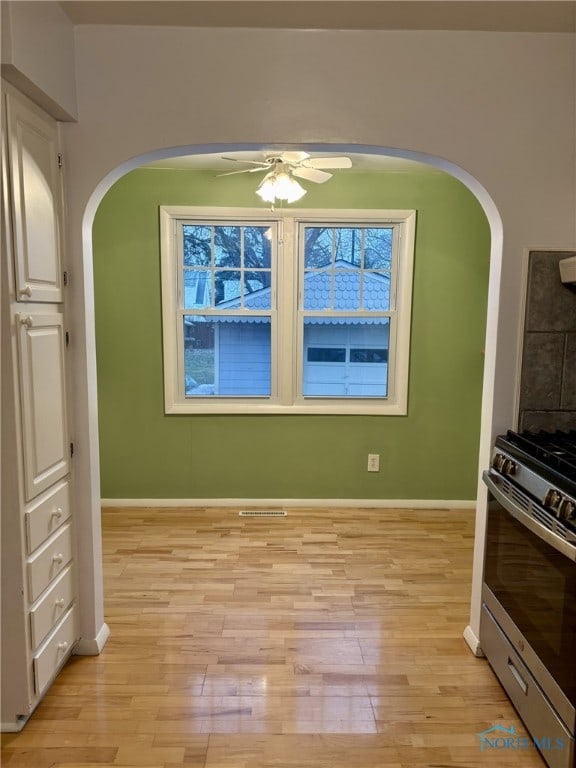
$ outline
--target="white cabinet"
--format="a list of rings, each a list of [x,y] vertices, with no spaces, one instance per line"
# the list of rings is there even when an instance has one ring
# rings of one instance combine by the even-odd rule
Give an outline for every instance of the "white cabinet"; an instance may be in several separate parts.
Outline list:
[[[17,300],[23,301],[56,303],[62,301],[63,281],[62,258],[62,197],[59,148],[57,123],[32,105],[11,93],[6,93],[6,117],[8,133],[8,162],[10,177],[9,191],[13,226],[13,245],[15,257],[15,287]]]
[[[72,651],[78,638],[78,608],[74,558],[74,517],[70,489],[73,482],[66,368],[65,294],[63,285],[62,212],[57,123],[8,85],[3,84],[1,267],[1,322],[2,412],[1,525],[2,611],[1,634],[2,656],[2,730],[19,730],[25,722]]]
[[[63,327],[63,317],[60,313],[42,314],[31,313],[16,313],[15,319],[18,327],[19,372],[21,399],[25,495],[27,502],[68,474],[70,446],[68,435],[66,412],[66,393],[64,360],[65,334]]]

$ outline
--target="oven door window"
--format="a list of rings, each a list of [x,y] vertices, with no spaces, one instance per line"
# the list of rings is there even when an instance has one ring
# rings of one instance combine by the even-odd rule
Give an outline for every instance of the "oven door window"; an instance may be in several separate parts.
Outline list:
[[[499,502],[489,495],[485,569],[485,582],[572,703],[576,704],[576,600],[576,564],[564,556],[534,534],[509,514]]]

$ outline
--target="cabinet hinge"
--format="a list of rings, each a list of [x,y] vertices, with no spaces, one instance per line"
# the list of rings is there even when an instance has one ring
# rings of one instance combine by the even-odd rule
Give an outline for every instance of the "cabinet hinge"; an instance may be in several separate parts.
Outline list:
[[[68,347],[70,342],[70,335],[68,331],[66,331],[65,334],[65,343],[66,347]]]
[[[64,286],[68,286],[69,279],[68,277],[68,273],[69,272],[65,271],[63,273],[63,284]]]
[[[74,453],[74,444],[72,441],[70,444],[70,456],[73,457]]]
[[[58,167],[59,168],[61,169],[63,166],[63,157],[62,153],[58,153],[57,157]]]

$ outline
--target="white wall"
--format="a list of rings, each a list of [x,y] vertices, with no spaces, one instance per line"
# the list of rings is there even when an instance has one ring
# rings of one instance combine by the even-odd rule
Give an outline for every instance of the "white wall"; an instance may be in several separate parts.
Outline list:
[[[1,54],[2,76],[42,107],[57,120],[75,120],[77,114],[73,26],[59,4],[50,0],[39,2],[8,2],[4,0],[1,4],[2,38]]]
[[[241,148],[251,144],[344,149],[384,147],[431,155],[450,161],[478,180],[499,211],[503,226],[503,251],[499,316],[497,312],[501,249],[497,214],[488,212],[495,226],[487,346],[481,465],[486,462],[492,435],[512,425],[523,249],[532,245],[548,249],[575,247],[575,37],[561,34],[426,32],[351,32],[105,27],[79,27],[76,32],[79,122],[65,130],[72,274],[76,285],[71,305],[79,338],[84,333],[86,344],[78,342],[75,376],[78,394],[75,412],[79,496],[85,499],[79,530],[95,530],[99,524],[97,439],[90,216],[86,219],[83,244],[82,222],[87,203],[99,183],[99,194],[91,200],[91,214],[109,182],[102,179],[129,159],[162,148],[220,144]],[[471,628],[477,633],[484,516],[480,502],[477,529],[478,538]],[[97,573],[99,552],[92,553],[85,540],[86,569]]]

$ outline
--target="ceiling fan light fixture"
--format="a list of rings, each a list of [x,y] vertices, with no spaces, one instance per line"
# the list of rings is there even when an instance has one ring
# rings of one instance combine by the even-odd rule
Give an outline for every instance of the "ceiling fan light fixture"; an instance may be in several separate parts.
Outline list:
[[[264,179],[257,189],[256,194],[265,202],[273,204],[278,200],[290,203],[298,201],[306,194],[306,190],[288,173],[282,171],[268,176]]]

